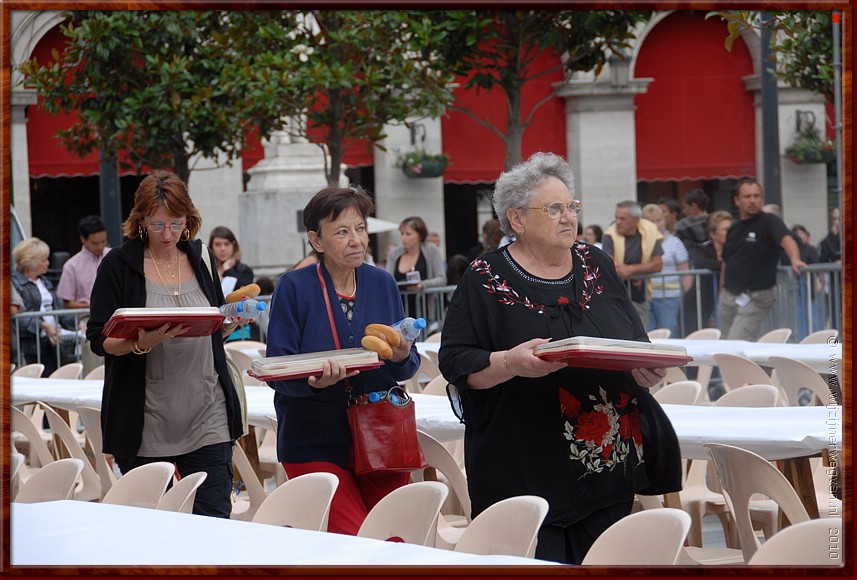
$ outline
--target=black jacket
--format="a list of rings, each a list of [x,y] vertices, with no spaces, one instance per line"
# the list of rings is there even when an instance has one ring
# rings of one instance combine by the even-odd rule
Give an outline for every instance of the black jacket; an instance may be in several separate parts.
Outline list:
[[[13,271],[11,278],[11,283],[20,295],[24,303],[24,312],[40,312],[42,297],[37,285],[19,271]],[[21,352],[25,354],[33,354],[37,352],[35,338],[41,331],[41,324],[42,318],[35,317],[21,318],[19,339],[21,343]],[[53,297],[53,310],[64,310],[63,300],[59,299],[50,280],[42,275],[42,281]],[[75,328],[75,320],[73,316],[68,315],[57,317],[57,322],[60,327],[71,330]]]
[[[143,265],[144,244],[138,237],[123,243],[119,249],[109,252],[100,265],[92,293],[87,335],[94,353],[105,357],[105,377],[101,411],[103,438],[103,451],[119,458],[130,459],[136,457],[142,438],[146,389],[146,355],[131,354],[116,356],[105,353],[103,347],[105,338],[101,333],[104,326],[116,309],[124,307],[146,307],[146,289]],[[243,431],[240,403],[229,373],[221,333],[216,331],[211,337],[215,366],[225,395],[230,434],[233,439],[240,437]],[[220,306],[225,302],[219,282],[215,284],[210,272],[201,259],[202,241],[194,240],[189,242],[178,242],[178,248],[187,254],[201,288],[212,306]]]

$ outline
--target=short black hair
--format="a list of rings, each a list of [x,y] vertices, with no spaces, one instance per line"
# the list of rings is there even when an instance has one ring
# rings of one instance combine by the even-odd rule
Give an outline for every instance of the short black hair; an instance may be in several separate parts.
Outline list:
[[[664,196],[658,199],[656,203],[659,205],[665,205],[671,213],[680,214],[681,210],[681,206],[679,202],[676,198]]]
[[[687,205],[692,203],[698,206],[701,211],[708,212],[710,205],[710,199],[703,189],[691,189],[685,193],[683,200]]]
[[[80,219],[78,227],[80,236],[87,240],[91,234],[106,231],[106,227],[99,215],[89,215]]]

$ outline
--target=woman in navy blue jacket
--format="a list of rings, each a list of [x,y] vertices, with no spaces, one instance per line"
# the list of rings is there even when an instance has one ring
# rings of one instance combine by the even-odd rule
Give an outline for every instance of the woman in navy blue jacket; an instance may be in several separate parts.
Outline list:
[[[366,325],[373,323],[392,324],[405,317],[395,280],[385,270],[363,263],[368,241],[366,220],[373,207],[372,199],[360,189],[329,186],[316,194],[305,207],[303,217],[309,240],[320,262],[283,274],[273,296],[267,342],[267,357],[336,349],[319,275],[324,279],[341,348],[359,348]],[[306,473],[323,471],[336,474],[340,481],[331,508],[328,531],[355,535],[368,511],[387,493],[408,483],[409,473],[379,473],[357,476],[349,468],[350,435],[346,414],[347,400],[346,381],[356,394],[386,389],[413,376],[419,367],[419,356],[412,342],[403,341],[393,352],[393,358],[376,370],[347,373],[344,365],[334,360],[325,361],[323,375],[306,379],[271,382],[278,422],[278,457],[290,478]]]

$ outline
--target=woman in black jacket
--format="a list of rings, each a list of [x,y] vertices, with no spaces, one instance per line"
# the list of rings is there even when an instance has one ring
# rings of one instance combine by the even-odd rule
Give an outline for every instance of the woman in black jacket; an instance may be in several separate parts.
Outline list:
[[[152,331],[140,330],[135,338],[104,337],[102,330],[116,309],[130,307],[184,308],[218,306],[224,303],[223,290],[202,257],[203,245],[195,237],[202,221],[186,190],[185,184],[173,174],[158,170],[143,180],[135,194],[135,204],[123,228],[127,241],[103,258],[93,289],[87,334],[95,354],[105,357],[105,380],[101,411],[104,452],[112,454],[123,474],[137,466],[157,461],[173,461],[181,477],[200,470],[209,474],[197,492],[193,513],[226,518],[231,514],[232,444],[243,432],[239,399],[229,373],[222,339],[235,327],[216,332],[211,336],[183,337],[188,328],[180,323],[167,323]]]

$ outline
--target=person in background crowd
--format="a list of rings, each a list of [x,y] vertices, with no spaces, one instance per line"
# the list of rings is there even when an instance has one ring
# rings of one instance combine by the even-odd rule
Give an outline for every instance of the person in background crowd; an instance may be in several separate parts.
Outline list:
[[[613,260],[620,278],[627,280],[633,276],[660,272],[662,268],[663,236],[652,222],[641,219],[642,209],[636,202],[628,200],[616,204],[615,221],[604,234],[602,239],[603,249]],[[630,281],[631,299],[645,327],[648,320],[651,292],[651,280],[636,279]]]
[[[658,199],[657,202],[664,214],[665,228],[670,234],[674,234],[677,222],[681,213],[681,205],[679,201],[672,197],[663,196]]]
[[[396,283],[388,272],[364,263],[364,255],[369,242],[366,221],[372,209],[372,199],[360,188],[341,188],[334,185],[325,188],[315,194],[304,209],[303,218],[309,240],[319,259],[318,265],[288,272],[280,278],[272,300],[266,352],[268,357],[335,350],[332,324],[344,349],[359,346],[369,323],[392,324],[404,318],[401,298]],[[290,479],[311,472],[329,472],[338,476],[339,482],[330,510],[328,532],[355,535],[370,509],[385,495],[407,483],[411,474],[379,472],[358,476],[349,468],[349,454],[352,442],[346,412],[350,387],[354,396],[386,389],[412,377],[419,367],[419,355],[412,342],[403,341],[393,351],[393,358],[375,370],[347,372],[344,364],[335,359],[325,361],[323,375],[300,379],[268,382],[274,390],[274,404],[278,418],[277,455]],[[319,276],[323,279],[332,309],[329,314]]]
[[[426,242],[432,243],[438,247],[442,246],[441,245],[441,240],[440,235],[436,232],[429,232],[426,238]]]
[[[118,308],[167,308],[218,307],[225,303],[220,280],[202,258],[202,251],[209,251],[209,262],[214,265],[213,253],[196,237],[202,221],[180,177],[159,169],[142,180],[134,196],[134,205],[122,228],[126,241],[104,258],[94,283],[87,335],[96,354],[105,357],[105,376],[101,415],[104,453],[112,454],[122,474],[142,465],[158,461],[174,462],[181,477],[203,470],[208,475],[197,491],[192,513],[229,519],[232,509],[231,493],[233,483],[232,444],[243,435],[241,404],[234,386],[227,365],[223,339],[237,326],[235,322],[210,336],[184,337],[188,327],[176,321],[151,330],[140,329],[136,338],[104,337],[101,331]]]
[[[706,225],[710,204],[709,196],[701,189],[693,189],[686,192],[681,202],[681,211],[682,219],[677,222],[675,228],[675,234],[684,244],[689,253],[695,244],[702,244],[707,240]]]
[[[718,299],[718,317],[723,339],[755,341],[760,334],[763,322],[775,303],[774,289],[780,248],[784,249],[797,276],[806,265],[800,258],[799,249],[791,232],[776,215],[762,211],[764,197],[760,184],[752,179],[747,178],[739,180],[732,200],[738,208],[739,219],[733,223],[728,232],[723,252],[723,288]]]
[[[89,215],[79,220],[78,229],[82,246],[80,251],[65,262],[57,289],[57,294],[62,300],[66,309],[89,308],[90,298],[98,267],[104,257],[110,249],[107,245],[107,234],[105,225],[98,215]]]
[[[608,255],[576,240],[578,203],[574,198],[573,173],[567,162],[555,154],[538,153],[498,177],[492,202],[505,232],[516,232],[516,242],[477,258],[465,273],[451,301],[443,329],[439,358],[440,371],[456,387],[461,405],[459,416],[465,424],[465,461],[473,518],[499,500],[529,494],[546,498],[550,508],[538,535],[535,558],[578,565],[594,541],[605,529],[631,512],[635,493],[650,485],[646,467],[650,451],[642,448],[641,405],[653,400],[647,389],[661,381],[666,370],[635,369],[629,372],[578,368],[534,356],[534,348],[550,340],[579,336],[603,337],[648,342],[647,334]],[[674,463],[669,470],[676,486],[680,485],[680,454],[675,440],[670,447]]]
[[[217,226],[211,230],[208,243],[214,254],[216,262],[216,270],[220,280],[224,297],[235,290],[253,283],[254,275],[252,268],[246,264],[240,261],[241,255],[239,244],[233,232],[225,226]],[[251,326],[243,325],[235,330],[225,341],[245,340],[251,338]]]
[[[449,259],[446,273],[448,285],[458,285],[464,272],[465,272],[471,261],[467,259],[467,257],[461,254],[456,254]]]
[[[715,311],[715,280],[722,284],[721,272],[723,248],[725,244],[727,233],[732,224],[733,218],[729,212],[720,210],[709,214],[706,225],[708,240],[702,244],[696,244],[692,247],[691,260],[695,265],[695,269],[705,269],[710,270],[715,274],[699,277],[700,308],[697,310],[696,291],[697,279],[693,280],[692,285],[685,293],[685,333],[689,334],[699,328],[697,311],[703,328],[713,325],[712,317]]]
[[[481,242],[470,248],[466,256],[469,262],[476,258],[499,247],[500,242],[503,236],[503,233],[500,227],[500,223],[497,219],[493,218],[488,220],[483,224],[481,237]]]
[[[20,242],[12,251],[17,271],[12,272],[11,283],[22,299],[24,312],[47,312],[63,309],[63,303],[57,295],[51,282],[45,275],[49,265],[50,248],[47,243],[36,237],[31,237]],[[57,347],[59,331],[63,329],[73,329],[75,324],[74,316],[61,316],[46,315],[39,317],[30,317],[20,321],[19,331],[20,351],[24,358],[25,365],[40,362],[45,365],[43,376],[49,376],[63,361],[57,362]]]
[[[667,328],[671,330],[673,338],[680,336],[680,316],[682,292],[689,289],[693,281],[691,276],[664,276],[651,278],[652,296],[648,322],[645,327],[648,332],[657,328]],[[687,251],[681,241],[666,229],[664,213],[660,205],[648,204],[642,209],[642,217],[654,223],[663,236],[662,273],[684,271],[689,270],[689,259]]]
[[[318,259],[315,252],[310,252],[303,258],[292,267],[291,270],[297,270],[304,267],[309,265],[313,265],[318,263]]]
[[[10,362],[21,366],[21,362],[16,359],[18,359],[18,339],[17,324],[12,318],[26,308],[22,297],[13,284],[10,287],[10,325],[11,329],[10,334],[11,338],[10,345]]]
[[[821,241],[818,248],[819,252],[820,262],[828,263],[841,261],[841,247],[840,224],[840,209],[834,208],[831,212],[831,223],[828,235]]]
[[[594,224],[587,227],[584,234],[584,241],[600,249],[602,248],[602,242],[603,230],[598,224]]]
[[[401,282],[408,280],[407,275],[411,272],[419,272],[419,281],[406,287],[411,290],[418,291],[428,287],[443,286],[446,282],[445,272],[443,268],[443,258],[438,247],[427,242],[428,231],[424,221],[419,217],[414,216],[403,219],[400,225],[402,244],[391,250],[387,256],[386,268],[394,277],[396,281]]]

